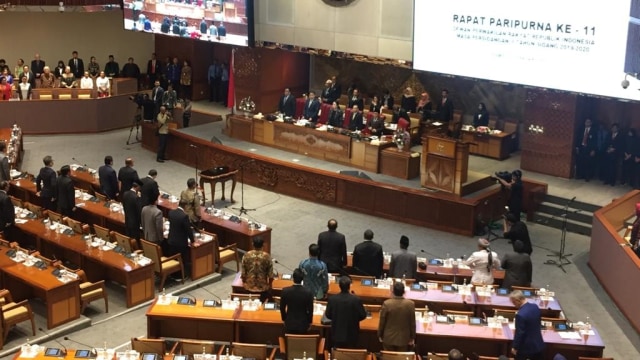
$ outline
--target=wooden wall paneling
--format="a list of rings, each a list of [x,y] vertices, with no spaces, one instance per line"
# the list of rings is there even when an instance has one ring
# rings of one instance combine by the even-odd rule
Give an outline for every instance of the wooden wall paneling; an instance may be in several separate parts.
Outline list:
[[[307,54],[262,48],[258,49],[260,70],[259,75],[259,94],[254,95],[260,97],[260,103],[256,102],[257,109],[265,114],[277,110],[279,100],[283,93],[285,88],[290,88],[292,94],[297,97],[304,93],[308,93],[309,85],[310,56]]]

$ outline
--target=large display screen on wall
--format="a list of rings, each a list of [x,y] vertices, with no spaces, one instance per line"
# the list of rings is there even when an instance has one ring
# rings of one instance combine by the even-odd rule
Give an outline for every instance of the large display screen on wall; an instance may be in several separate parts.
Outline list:
[[[253,0],[182,0],[178,1],[162,0],[124,0],[124,27],[128,30],[140,31],[177,37],[189,38],[238,46],[253,46],[254,40],[254,31]]]
[[[513,0],[415,0],[414,25],[414,69],[477,78],[612,97],[640,100],[640,82],[637,78],[640,71],[640,0],[539,0],[535,1]]]

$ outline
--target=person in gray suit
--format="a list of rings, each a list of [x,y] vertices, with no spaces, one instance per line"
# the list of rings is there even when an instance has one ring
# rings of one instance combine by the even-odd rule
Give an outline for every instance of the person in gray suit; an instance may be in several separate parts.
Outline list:
[[[502,285],[503,288],[509,289],[513,286],[522,286],[527,287],[531,286],[532,278],[532,264],[530,256],[525,251],[525,246],[523,242],[519,240],[516,240],[513,245],[515,253],[509,253],[505,255],[501,264],[502,268],[505,269],[504,279]]]
[[[142,208],[141,215],[141,220],[143,232],[144,239],[151,242],[158,244],[162,243],[163,237],[163,215],[161,210],[157,206],[157,197],[152,204],[147,205]]]
[[[414,346],[416,333],[415,318],[415,306],[412,300],[405,299],[403,296],[405,291],[404,286],[401,282],[395,282],[393,286],[393,297],[389,299],[385,300],[381,308],[379,325],[377,333],[384,350],[393,351],[407,351]]]
[[[389,276],[393,278],[402,278],[404,276],[410,279],[416,279],[417,271],[417,258],[415,253],[408,251],[409,238],[403,234],[400,239],[400,249],[395,251],[392,253],[389,268]]]

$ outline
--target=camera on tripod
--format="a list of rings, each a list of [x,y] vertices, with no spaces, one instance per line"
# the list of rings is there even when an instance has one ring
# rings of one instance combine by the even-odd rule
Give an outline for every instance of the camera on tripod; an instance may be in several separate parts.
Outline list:
[[[149,99],[149,95],[145,93],[138,93],[133,95],[129,96],[129,100],[130,100],[136,104],[139,108],[143,107],[145,104]]]
[[[498,172],[495,172],[495,176],[490,177],[495,180],[500,179],[501,179],[508,183],[512,182],[512,178],[513,178],[512,172],[506,171],[502,171]]]

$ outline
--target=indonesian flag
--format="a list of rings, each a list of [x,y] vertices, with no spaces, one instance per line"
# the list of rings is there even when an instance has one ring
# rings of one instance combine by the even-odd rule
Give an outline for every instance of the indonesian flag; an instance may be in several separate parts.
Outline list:
[[[229,79],[227,99],[227,107],[231,109],[233,114],[235,105],[235,75],[234,77],[235,69],[234,63],[235,53],[236,49],[233,49],[231,55],[230,63],[229,68]]]

